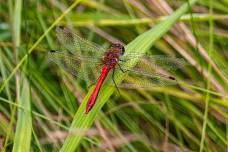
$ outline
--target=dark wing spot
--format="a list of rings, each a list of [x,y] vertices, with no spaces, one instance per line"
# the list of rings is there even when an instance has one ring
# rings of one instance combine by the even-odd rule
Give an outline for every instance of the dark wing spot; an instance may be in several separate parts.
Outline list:
[[[51,50],[48,52],[52,52],[53,53],[57,51],[55,50]]]
[[[60,25],[61,26],[56,27],[63,30],[65,27]]]
[[[176,80],[174,77],[170,76],[168,78],[172,80]]]

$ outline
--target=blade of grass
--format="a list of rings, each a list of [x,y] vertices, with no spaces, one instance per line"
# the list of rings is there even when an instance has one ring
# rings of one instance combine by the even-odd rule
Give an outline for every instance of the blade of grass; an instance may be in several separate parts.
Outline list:
[[[5,66],[5,63],[3,61],[3,53],[0,53],[0,72],[2,76],[2,77],[4,81],[7,77],[7,68],[6,70],[7,66]],[[12,100],[12,97],[10,93],[10,90],[8,85],[6,85],[6,90],[5,91],[9,100]],[[3,52],[3,51],[0,47],[0,51]]]
[[[3,134],[4,135],[8,133],[6,132],[10,132],[12,133],[8,135],[10,136],[8,137],[10,141],[13,141],[14,136],[14,132],[13,134],[12,130],[9,130],[9,125],[10,125],[8,120],[6,119],[5,115],[4,115],[0,113],[0,123],[1,121],[0,126],[0,134],[2,135]]]
[[[31,110],[30,105],[30,96],[29,85],[28,81],[24,77],[22,92],[20,99],[19,104],[27,109],[27,110],[22,109],[18,109],[18,119],[16,128],[16,132],[14,141],[13,152],[21,152],[21,151],[25,152],[29,152],[30,151],[30,147],[32,128],[32,121],[31,112],[28,112]]]
[[[83,136],[84,132],[85,129],[90,127],[95,119],[95,117],[100,110],[114,91],[114,88],[112,88],[104,86],[100,93],[100,96],[99,96],[95,105],[93,109],[86,116],[85,111],[86,103],[88,99],[92,92],[93,87],[86,96],[83,101],[74,117],[72,124],[71,123],[70,133],[66,140],[65,140],[63,145],[60,151],[63,152],[68,152],[75,151],[75,150],[79,144],[80,141]],[[152,29],[144,33],[139,36],[129,44],[126,47],[126,51],[125,55],[127,56],[130,53],[142,53],[146,53],[146,52],[155,42],[157,40],[163,36],[172,26],[188,9],[188,4],[184,4],[183,6],[178,9],[178,10],[165,20],[160,23],[157,25]],[[75,128],[79,129],[83,129],[81,133],[76,135],[77,136],[71,136],[71,132],[74,131]],[[123,78],[124,74],[121,75],[121,73],[117,73],[117,75],[123,76],[116,82],[120,83]],[[189,5],[193,5],[197,0],[191,0]],[[131,62],[132,64],[132,68],[137,62],[137,60]]]
[[[13,47],[14,59],[14,63],[17,64],[18,62],[19,51],[20,41],[21,19],[22,1],[20,0],[16,0],[14,5],[13,6],[13,1],[9,1],[8,4],[10,15],[11,22],[10,23],[12,30],[12,37]],[[11,120],[6,137],[6,139],[4,147],[4,151],[6,149],[9,137],[11,134],[11,130],[13,130],[13,126],[15,119],[16,107],[14,107],[11,109],[11,113],[10,120]],[[20,74],[18,70],[19,69],[15,70],[15,78],[16,96],[16,102],[18,102],[20,97]]]
[[[147,17],[141,18],[131,18],[123,16],[122,18],[115,18],[115,16],[107,16],[109,17],[104,16],[102,19],[98,20],[97,20],[93,18],[95,15],[91,14],[86,15],[81,13],[82,14],[76,14],[72,16],[73,19],[72,24],[75,26],[80,27],[96,25],[97,26],[124,26],[143,25],[159,23],[160,22],[167,19],[168,16],[164,16],[153,19]],[[197,13],[191,15],[193,15],[194,22],[206,22],[211,18],[213,18],[215,20],[223,20],[228,19],[228,15],[220,15],[218,14],[211,16],[208,14],[195,14]],[[191,16],[188,14],[186,15],[184,15],[177,21],[182,22],[188,22],[191,20]],[[67,22],[65,21],[61,21],[61,24],[66,25],[67,25]],[[89,15],[92,18],[88,18]],[[83,16],[84,18],[81,17]]]
[[[68,130],[70,129],[66,126],[62,124],[47,117],[46,116],[35,111],[29,111],[28,110],[27,108],[23,106],[13,102],[5,99],[1,97],[0,96],[0,101],[3,102],[7,103],[11,105],[21,109],[23,110],[27,110],[27,111],[31,113],[32,112],[33,115],[37,117],[41,118],[48,121],[49,122],[54,124],[66,130]]]
[[[205,104],[204,119],[202,131],[200,146],[200,152],[202,152],[204,148],[204,142],[206,133],[208,114],[208,110],[210,98],[210,94],[208,91],[206,94]],[[209,55],[211,58],[211,56],[213,49],[214,38],[213,36],[214,28],[213,24],[213,20],[212,17],[209,21],[209,27],[210,29],[209,33],[210,31],[209,40]],[[210,0],[209,5],[210,9],[209,12],[212,16],[213,12],[213,4],[212,0]],[[212,66],[209,61],[208,66],[208,72],[210,75]],[[210,82],[211,81],[207,80],[207,90],[209,90],[210,86]]]

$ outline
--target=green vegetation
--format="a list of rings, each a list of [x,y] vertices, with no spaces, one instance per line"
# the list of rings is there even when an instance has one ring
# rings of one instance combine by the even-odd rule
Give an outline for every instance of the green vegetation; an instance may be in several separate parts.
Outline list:
[[[119,0],[115,1],[105,0],[91,0],[59,1],[55,0],[45,1],[0,0],[0,104],[0,151],[42,151],[46,152],[53,151],[132,151],[165,151],[169,152],[176,151],[228,151],[228,61],[228,53],[227,12],[228,4],[227,0],[219,2],[211,0],[190,0],[186,1],[150,0],[141,1],[129,0]],[[71,27],[79,35],[104,47],[108,47],[112,42],[120,41],[126,44],[126,56],[131,53],[153,54],[166,55],[184,58],[188,65],[172,74],[178,79],[178,85],[146,88],[140,88],[132,90],[120,88],[120,96],[115,88],[110,87],[105,84],[102,88],[95,105],[89,114],[85,114],[86,103],[92,92],[94,87],[87,88],[79,79],[48,61],[47,52],[52,49],[58,49],[58,44],[54,28],[59,25]],[[118,85],[127,75],[118,72]],[[137,60],[131,64],[132,68]]]

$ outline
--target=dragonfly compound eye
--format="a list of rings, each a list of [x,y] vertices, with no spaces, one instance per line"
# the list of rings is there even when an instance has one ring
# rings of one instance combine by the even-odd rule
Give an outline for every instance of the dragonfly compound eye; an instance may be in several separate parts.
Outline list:
[[[121,51],[121,55],[123,55],[125,51],[125,49],[123,45],[119,43],[115,43],[111,45],[111,48],[115,48],[120,50]]]

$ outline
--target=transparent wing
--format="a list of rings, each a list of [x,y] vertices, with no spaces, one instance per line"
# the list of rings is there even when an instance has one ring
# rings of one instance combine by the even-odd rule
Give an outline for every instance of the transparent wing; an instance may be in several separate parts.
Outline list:
[[[62,48],[65,49],[75,55],[84,56],[89,56],[97,58],[101,58],[105,51],[105,49],[97,45],[82,38],[77,35],[70,30],[69,28],[60,26],[56,28],[56,32],[58,40]]]
[[[187,65],[186,61],[182,58],[177,58],[169,56],[158,55],[152,56],[142,56],[135,54],[130,54],[126,57],[121,58],[121,61],[116,69],[118,71],[123,71],[128,72],[128,73],[124,80],[120,86],[120,87],[129,88],[144,88],[156,86],[164,86],[177,84],[177,81],[173,75],[174,71],[178,69],[182,68]],[[136,58],[138,61],[134,67],[130,68],[132,65],[132,63]],[[114,78],[117,79],[119,78]]]
[[[120,59],[120,65],[122,65],[125,70],[130,70],[131,68],[132,62],[134,62],[134,60],[138,61],[136,65],[134,66],[134,70],[140,72],[140,71],[143,72],[147,73],[149,71],[155,71],[157,72],[160,68],[160,70],[162,69],[168,71],[174,71],[183,67],[187,65],[187,62],[182,58],[178,58],[170,56],[162,55],[146,55],[134,54],[130,54],[126,56],[122,56]]]
[[[67,52],[57,51],[51,50],[53,51],[49,51],[47,57],[48,55],[49,60],[54,62],[64,69],[66,71],[76,76],[81,79],[86,81],[86,83],[88,86],[95,83],[100,74],[101,68],[100,60],[96,59],[97,58],[85,57],[81,57]]]
[[[69,28],[60,26],[56,28],[56,32],[59,44],[60,44],[61,51],[50,51],[48,52],[48,56],[49,60],[54,62],[56,63],[65,70],[81,79],[86,81],[88,85],[92,84],[96,81],[99,76],[101,68],[100,62],[105,51],[102,47],[99,47],[99,46],[80,37],[72,32]]]
[[[130,72],[125,78],[121,84],[120,83],[119,87],[124,88],[130,88],[128,89],[137,88],[148,88],[156,86],[164,86],[173,85],[177,84],[177,80],[173,77],[165,76],[159,75],[161,74],[147,75],[143,74],[134,72]]]

